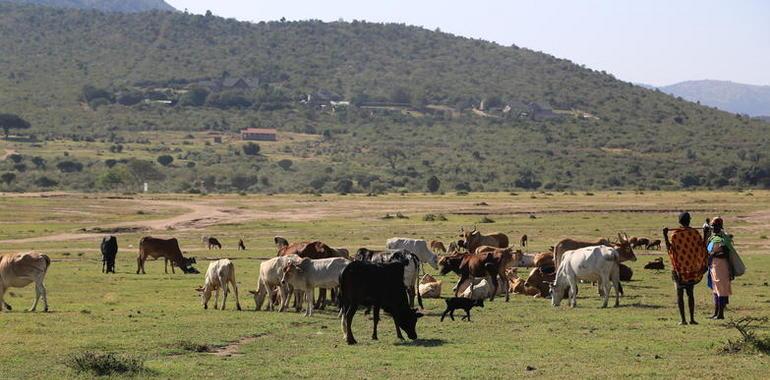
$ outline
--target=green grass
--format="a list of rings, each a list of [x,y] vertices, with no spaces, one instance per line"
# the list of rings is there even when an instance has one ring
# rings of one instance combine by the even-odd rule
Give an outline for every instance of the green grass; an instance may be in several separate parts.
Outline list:
[[[203,283],[203,275],[163,274],[163,262],[147,262],[147,275],[135,275],[135,245],[142,233],[121,235],[116,275],[102,275],[97,234],[92,239],[2,245],[3,252],[34,248],[50,254],[54,261],[46,278],[51,313],[20,312],[32,303],[34,288],[12,289],[5,297],[15,310],[1,315],[0,377],[20,378],[91,377],[68,368],[68,358],[84,352],[109,353],[143,359],[147,372],[138,376],[173,377],[226,377],[399,378],[421,374],[436,378],[509,378],[523,376],[570,378],[709,378],[720,372],[744,378],[766,377],[767,357],[750,352],[728,355],[718,353],[728,340],[737,340],[739,333],[705,317],[711,310],[711,296],[703,283],[696,288],[698,326],[679,327],[670,273],[642,270],[643,265],[664,252],[638,250],[639,261],[631,264],[635,280],[623,286],[626,292],[619,308],[600,309],[600,299],[588,285],[582,285],[577,309],[553,308],[545,300],[513,295],[509,304],[498,298],[473,311],[473,322],[439,322],[443,300],[425,300],[427,315],[418,322],[419,341],[399,343],[387,316],[380,325],[380,341],[370,341],[371,322],[359,312],[352,327],[360,344],[350,347],[344,343],[335,307],[308,318],[296,313],[253,312],[254,303],[246,291],[256,288],[260,258],[273,257],[272,236],[281,234],[291,240],[320,238],[335,247],[380,247],[388,236],[410,236],[447,241],[455,236],[460,225],[470,226],[488,213],[497,223],[478,228],[507,232],[514,242],[522,232],[529,235],[532,251],[544,250],[562,236],[614,236],[619,229],[633,235],[653,236],[662,226],[674,224],[677,209],[693,210],[694,221],[716,214],[722,214],[750,271],[736,281],[727,317],[770,315],[767,281],[770,264],[766,242],[756,233],[770,223],[757,212],[770,211],[770,192],[756,191],[750,199],[738,193],[597,193],[593,196],[556,194],[532,199],[501,194],[472,193],[466,196],[391,195],[373,198],[358,196],[247,196],[201,197],[169,195],[135,198],[135,206],[147,200],[180,200],[211,203],[247,212],[266,211],[260,219],[212,226],[204,230],[157,231],[152,234],[178,236],[184,250],[199,258],[197,267],[203,272],[208,264],[204,256],[234,258],[243,306],[248,311],[236,312],[231,298],[226,311],[204,310],[194,289]],[[75,210],[98,204],[127,217],[132,213],[119,210],[120,200],[74,194],[56,198],[24,198],[3,196],[0,201],[44,207],[47,202],[63,202],[55,209]],[[109,212],[76,222],[64,211],[52,212],[49,220],[36,220],[17,210],[39,237],[47,225],[67,221],[72,229],[112,219]],[[234,355],[222,357],[207,353],[247,337],[252,337]],[[199,242],[203,233],[219,237],[226,246],[222,251],[206,251]],[[444,296],[448,296],[456,276],[441,277]],[[444,214],[448,221],[422,221],[422,214]],[[243,236],[249,250],[241,253],[233,249],[238,238]],[[380,220],[385,213],[410,215],[409,219]],[[9,221],[10,214],[3,212],[1,221]],[[482,201],[490,206],[473,206]],[[163,215],[141,216],[156,219]]]

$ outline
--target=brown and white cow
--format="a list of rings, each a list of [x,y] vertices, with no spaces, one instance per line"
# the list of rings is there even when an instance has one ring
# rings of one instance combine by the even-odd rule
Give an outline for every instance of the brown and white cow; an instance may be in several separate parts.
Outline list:
[[[47,292],[43,282],[48,269],[51,263],[50,258],[46,255],[35,252],[25,252],[23,253],[8,254],[0,256],[0,313],[6,309],[11,310],[11,306],[4,302],[4,295],[7,289],[14,287],[19,288],[24,287],[33,282],[35,283],[36,297],[29,311],[35,311],[39,300],[42,296],[44,304],[44,311],[48,311],[49,307],[47,299]]]
[[[274,240],[277,250],[277,256],[296,255],[301,258],[320,259],[337,257],[350,258],[348,249],[337,250],[320,241],[307,241],[292,243],[290,244],[287,239],[275,235]],[[326,289],[319,289],[319,296],[316,304],[316,308],[323,309],[326,303]],[[294,306],[301,307],[296,301]]]
[[[451,271],[459,275],[460,279],[453,289],[455,292],[455,296],[458,296],[459,286],[464,282],[471,277],[490,277],[494,290],[489,300],[493,300],[499,285],[498,278],[502,280],[506,295],[506,301],[509,301],[508,280],[505,270],[512,265],[514,260],[511,248],[501,248],[493,251],[485,251],[473,254],[462,254],[442,257],[439,263],[441,275],[445,275]]]
[[[145,270],[144,265],[146,260],[150,257],[157,260],[160,256],[164,258],[164,272],[168,274],[168,262],[171,262],[172,273],[175,273],[174,266],[179,267],[185,274],[196,274],[200,272],[191,265],[196,263],[195,257],[185,258],[180,249],[177,238],[165,239],[156,238],[147,236],[141,239],[139,245],[139,253],[137,259],[137,274],[141,273],[145,275]]]

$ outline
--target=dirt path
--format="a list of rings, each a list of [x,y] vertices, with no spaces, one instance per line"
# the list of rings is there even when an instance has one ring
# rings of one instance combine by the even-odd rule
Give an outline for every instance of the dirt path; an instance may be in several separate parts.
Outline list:
[[[9,156],[17,153],[15,150],[11,149],[4,149],[4,155],[2,156],[2,160],[6,160]]]

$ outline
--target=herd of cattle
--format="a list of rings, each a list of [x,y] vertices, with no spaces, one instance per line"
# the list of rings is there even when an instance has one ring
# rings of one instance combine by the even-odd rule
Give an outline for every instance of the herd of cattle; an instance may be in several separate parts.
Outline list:
[[[601,239],[595,241],[561,240],[547,252],[527,253],[522,251],[528,244],[527,235],[522,236],[520,242],[522,249],[514,249],[505,233],[483,234],[475,228],[471,230],[460,229],[459,239],[445,246],[442,242],[403,238],[388,239],[383,250],[358,249],[352,257],[347,249],[333,248],[320,241],[290,243],[284,238],[274,237],[278,256],[261,262],[257,291],[252,291],[257,311],[266,303],[266,310],[286,311],[293,296],[293,307],[309,316],[330,304],[338,305],[344,335],[348,344],[356,343],[351,330],[352,319],[359,308],[364,305],[373,317],[373,339],[377,339],[377,326],[381,309],[393,317],[398,337],[402,339],[401,329],[412,339],[416,339],[416,321],[422,316],[415,307],[415,297],[419,308],[423,307],[422,297],[441,298],[441,281],[422,271],[422,264],[427,264],[443,275],[453,272],[460,278],[453,288],[454,297],[446,299],[447,309],[442,317],[458,308],[466,311],[466,318],[470,320],[469,308],[483,305],[483,299],[504,295],[507,302],[511,293],[552,299],[553,306],[558,306],[564,297],[569,297],[571,307],[576,306],[578,280],[598,283],[599,294],[603,297],[603,307],[607,306],[611,289],[615,290],[615,307],[623,291],[620,281],[629,281],[633,273],[622,261],[635,261],[634,248],[660,249],[660,241],[618,234],[617,240]],[[41,297],[47,312],[48,304],[43,280],[51,261],[48,256],[34,252],[0,256],[0,311],[11,308],[2,298],[9,287],[22,287],[34,282],[37,287],[33,310]],[[241,310],[235,276],[235,266],[228,258],[210,262],[203,286],[198,288],[203,306],[207,309],[213,292],[215,309],[224,309],[231,287],[235,294],[236,309]],[[164,270],[168,274],[168,263],[186,273],[199,273],[193,266],[196,258],[184,256],[176,238],[166,239],[143,237],[139,243],[136,274],[145,273],[145,261],[149,258],[164,260]],[[115,236],[107,236],[102,240],[103,272],[114,273],[118,245]],[[205,237],[204,242],[210,249],[223,247],[215,237]],[[526,279],[518,278],[517,268],[531,268]],[[237,248],[246,249],[241,239]],[[223,298],[219,304],[220,290]]]

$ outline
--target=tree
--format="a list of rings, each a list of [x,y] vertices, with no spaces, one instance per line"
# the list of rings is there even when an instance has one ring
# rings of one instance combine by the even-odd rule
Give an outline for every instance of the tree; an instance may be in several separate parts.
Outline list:
[[[183,106],[188,106],[199,107],[204,105],[208,96],[209,96],[209,92],[207,89],[200,87],[194,87],[180,97],[178,105]]]
[[[6,184],[6,185],[10,185],[16,178],[16,176],[14,173],[10,172],[3,173],[5,174],[0,175],[0,180]]]
[[[165,179],[165,175],[159,171],[151,161],[141,160],[136,159],[132,159],[127,162],[128,169],[132,175],[136,178],[138,182],[146,182],[151,180],[155,180],[159,181]]]
[[[250,187],[258,183],[258,177],[254,176],[237,175],[231,178],[231,185],[235,188],[239,190],[246,190]]]
[[[540,181],[538,181],[534,173],[531,169],[526,168],[519,171],[519,177],[513,182],[516,187],[527,189],[535,189],[539,188],[542,184]]]
[[[0,126],[4,131],[6,141],[9,137],[9,133],[11,129],[26,129],[30,128],[30,123],[23,119],[17,115],[13,114],[0,114]]]
[[[174,160],[174,159],[172,156],[168,155],[162,155],[157,158],[157,162],[164,166],[165,167],[169,166]]]
[[[45,169],[46,167],[46,160],[39,156],[36,156],[31,159],[31,160],[38,170],[39,169]]]
[[[260,147],[259,145],[255,143],[249,142],[242,147],[244,154],[254,156],[254,155],[258,155],[260,151]]]
[[[69,173],[78,172],[82,171],[83,167],[83,164],[79,162],[75,161],[62,161],[58,163],[57,163],[56,167],[63,173]]]
[[[131,175],[128,170],[125,166],[120,166],[122,167],[113,168],[104,172],[100,174],[96,181],[98,185],[102,188],[113,190],[122,185],[131,182]]]
[[[339,180],[337,184],[335,186],[335,190],[339,193],[346,194],[352,192],[353,188],[353,182],[349,179],[345,178],[340,180]]]
[[[294,162],[288,159],[283,159],[277,162],[278,166],[287,171],[292,167],[293,163]]]
[[[17,164],[21,162],[23,158],[22,155],[15,153],[7,156],[7,159],[11,160],[13,163],[17,163]]]
[[[393,170],[397,169],[396,168],[396,164],[400,158],[407,158],[404,152],[398,149],[389,147],[384,149],[381,153],[382,157],[386,159]]]
[[[34,181],[35,185],[40,186],[38,187],[49,188],[58,185],[58,182],[45,176],[39,178]]]
[[[427,187],[428,191],[432,193],[436,193],[439,189],[441,184],[441,182],[435,175],[430,177],[427,181]]]

